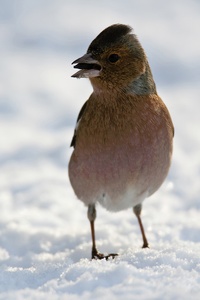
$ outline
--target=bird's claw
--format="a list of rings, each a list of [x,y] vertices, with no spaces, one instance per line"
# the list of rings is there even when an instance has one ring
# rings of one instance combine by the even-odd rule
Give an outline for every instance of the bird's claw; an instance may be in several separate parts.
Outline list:
[[[146,248],[150,248],[150,247],[148,243],[144,243],[142,247],[142,249]]]
[[[107,260],[111,257],[113,259],[117,256],[119,255],[114,253],[107,254],[109,255],[105,255],[101,253],[100,253],[95,249],[96,250],[92,250],[92,259],[97,259],[95,260],[100,259],[98,260],[105,259]]]

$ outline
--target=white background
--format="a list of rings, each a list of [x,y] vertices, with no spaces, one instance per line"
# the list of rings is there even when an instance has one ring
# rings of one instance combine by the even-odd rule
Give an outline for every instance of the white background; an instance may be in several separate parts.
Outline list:
[[[170,0],[166,1],[150,0],[109,1],[53,0],[0,0],[0,299],[70,299],[146,299],[200,299],[200,293],[200,124],[200,97],[199,93],[200,73],[200,2],[196,0]],[[70,77],[74,72],[71,62],[85,53],[89,44],[101,30],[114,23],[122,23],[131,25],[138,36],[147,54],[157,86],[158,92],[170,110],[175,126],[175,136],[173,162],[168,178],[158,192],[144,202],[143,219],[151,249],[141,249],[142,242],[137,222],[131,209],[116,214],[108,212],[98,206],[98,217],[96,223],[97,245],[102,252],[119,252],[119,257],[112,261],[90,261],[91,243],[90,230],[85,207],[76,198],[69,183],[67,168],[69,158],[72,151],[69,147],[77,115],[82,105],[93,90],[86,79],[78,80]]]

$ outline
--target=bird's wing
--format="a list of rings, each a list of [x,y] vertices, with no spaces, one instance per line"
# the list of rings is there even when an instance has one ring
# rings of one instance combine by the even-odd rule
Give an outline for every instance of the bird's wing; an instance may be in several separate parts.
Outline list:
[[[84,112],[86,108],[87,104],[88,101],[86,101],[82,107],[78,115],[78,116],[75,128],[73,138],[72,136],[72,140],[70,146],[70,147],[74,147],[75,149],[76,141],[76,133],[79,123]]]

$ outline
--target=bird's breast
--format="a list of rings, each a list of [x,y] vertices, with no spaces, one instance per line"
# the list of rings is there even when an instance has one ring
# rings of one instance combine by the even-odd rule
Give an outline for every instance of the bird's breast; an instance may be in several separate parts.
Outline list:
[[[86,112],[81,121],[77,133],[76,146],[71,158],[69,165],[69,174],[72,185],[77,196],[87,204],[99,201],[109,209],[133,206],[142,200],[147,196],[152,193],[160,186],[167,174],[170,163],[172,148],[172,135],[170,132],[170,118],[163,104],[152,99],[141,102],[133,102],[131,98],[129,101],[106,106],[98,103],[95,107],[93,102],[89,103],[91,105]],[[122,197],[128,200],[124,201],[122,207],[120,206]]]

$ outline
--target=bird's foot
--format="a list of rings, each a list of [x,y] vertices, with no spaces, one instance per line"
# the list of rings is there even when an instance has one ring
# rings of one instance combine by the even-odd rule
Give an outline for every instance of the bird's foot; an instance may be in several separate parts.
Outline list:
[[[109,255],[105,255],[103,254],[98,252],[97,249],[93,249],[92,252],[92,259],[100,259],[98,260],[105,259],[107,260],[111,257],[113,259],[117,256],[119,255],[114,253],[107,254]]]
[[[143,248],[150,248],[148,243],[144,243],[142,247]]]

